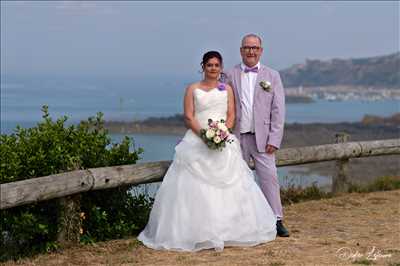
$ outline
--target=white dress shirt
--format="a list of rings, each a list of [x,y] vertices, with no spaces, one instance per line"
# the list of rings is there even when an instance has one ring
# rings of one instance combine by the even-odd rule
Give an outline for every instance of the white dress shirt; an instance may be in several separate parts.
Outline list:
[[[254,122],[253,107],[254,97],[255,85],[258,73],[252,72],[245,73],[244,70],[247,66],[241,63],[242,72],[241,73],[241,116],[240,129],[240,133],[253,132],[254,134],[255,130]],[[260,61],[256,66],[260,69]]]

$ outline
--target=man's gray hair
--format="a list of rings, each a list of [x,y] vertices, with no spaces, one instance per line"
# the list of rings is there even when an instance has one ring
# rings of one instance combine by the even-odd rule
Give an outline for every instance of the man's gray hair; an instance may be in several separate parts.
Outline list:
[[[243,46],[243,44],[245,40],[246,39],[252,37],[257,38],[259,40],[260,44],[261,47],[262,45],[262,41],[261,37],[255,34],[252,33],[250,34],[245,35],[242,39],[241,45]]]

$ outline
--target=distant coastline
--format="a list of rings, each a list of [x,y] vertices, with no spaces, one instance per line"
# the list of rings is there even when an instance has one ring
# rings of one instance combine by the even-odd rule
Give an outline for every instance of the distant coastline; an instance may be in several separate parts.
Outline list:
[[[312,103],[316,101],[310,96],[308,95],[286,95],[285,98],[285,102],[288,104],[306,103]]]
[[[166,117],[151,117],[143,120],[135,121],[106,121],[105,126],[110,133],[118,133],[127,134],[131,133],[152,134],[179,135],[183,135],[187,130],[184,124],[183,115],[181,114],[175,114],[177,115]],[[286,132],[291,131],[295,132],[299,129],[306,129],[315,132],[323,131],[327,129],[335,130],[348,131],[357,133],[360,131],[366,132],[375,130],[378,128],[386,128],[390,131],[397,131],[400,125],[400,113],[397,113],[389,117],[382,117],[370,115],[365,115],[362,120],[358,122],[326,123],[310,123],[304,124],[296,123],[286,124],[285,127]]]
[[[285,131],[282,143],[282,148],[307,146],[314,145],[330,144],[335,142],[335,135],[341,131],[350,135],[349,141],[362,141],[399,138],[400,120],[400,112],[388,117],[382,117],[370,115],[365,115],[361,121],[357,122],[327,123],[309,123],[305,124],[297,123],[293,123],[285,124]],[[178,114],[170,117],[149,118],[142,121],[129,122],[117,121],[108,121],[104,124],[110,133],[125,134],[141,134],[174,135],[183,136],[187,130],[183,123],[183,116]],[[398,163],[398,156],[394,155],[392,156],[387,156],[358,159],[353,159],[349,170],[352,179],[359,183],[369,182],[378,176],[400,176],[400,166]],[[322,162],[324,163],[311,164],[296,167],[297,175],[304,176],[311,174],[317,174],[323,176],[332,176],[335,172],[335,162]]]
[[[370,86],[339,85],[334,85],[332,86],[309,86],[287,87],[285,89],[287,103],[297,103],[303,99],[308,100],[315,101],[315,99],[319,99],[331,101],[346,101],[351,100],[374,101],[389,100],[391,99],[396,100],[400,100],[400,88],[393,88]]]
[[[292,65],[288,68],[279,71],[285,88],[290,87],[324,87],[346,85],[344,86],[374,87],[399,89],[400,85],[400,77],[398,74],[398,68],[400,61],[400,52],[379,56],[359,58],[351,58],[347,59],[335,58],[329,60],[307,59],[304,63]]]

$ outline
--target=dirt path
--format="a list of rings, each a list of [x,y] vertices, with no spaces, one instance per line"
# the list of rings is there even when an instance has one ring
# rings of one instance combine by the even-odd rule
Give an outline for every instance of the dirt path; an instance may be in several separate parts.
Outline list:
[[[42,255],[29,259],[3,264],[7,265],[163,265],[260,265],[383,265],[400,265],[400,190],[384,192],[377,192],[365,194],[349,194],[336,198],[305,202],[285,207],[286,223],[291,232],[291,238],[279,238],[272,242],[251,248],[225,248],[223,252],[208,250],[195,253],[188,253],[156,251],[144,247],[135,239],[118,240],[99,243],[94,246],[83,246],[71,248],[57,253]]]

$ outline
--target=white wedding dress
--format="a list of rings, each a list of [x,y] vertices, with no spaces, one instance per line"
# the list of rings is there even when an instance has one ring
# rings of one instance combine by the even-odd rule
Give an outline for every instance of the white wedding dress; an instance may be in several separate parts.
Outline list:
[[[252,246],[269,241],[274,240],[276,236],[276,218],[265,197],[256,183],[252,172],[242,158],[239,141],[233,134],[229,137],[235,141],[228,143],[222,151],[210,150],[196,134],[188,130],[181,142],[176,146],[174,159],[157,193],[147,226],[137,238],[146,246],[155,249],[161,249],[181,251],[195,251],[212,248],[223,251],[224,246]],[[226,117],[227,109],[227,91],[215,88],[208,92],[200,89],[194,89],[195,116],[202,128],[207,128],[208,119],[218,120]]]

